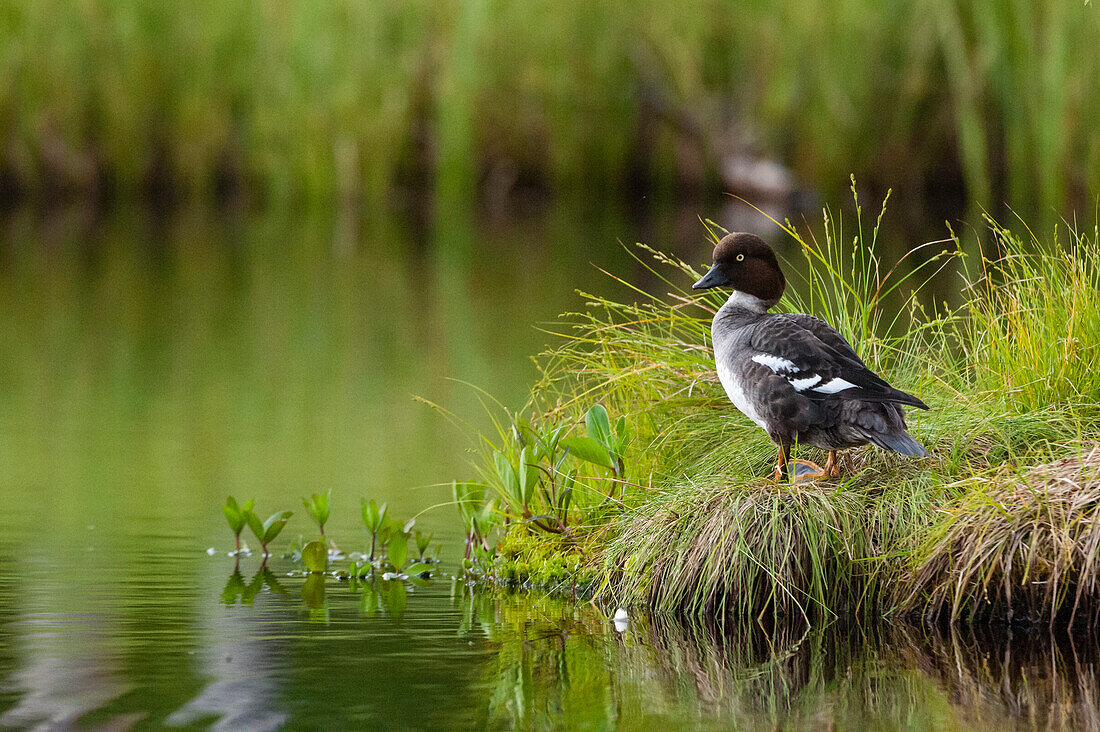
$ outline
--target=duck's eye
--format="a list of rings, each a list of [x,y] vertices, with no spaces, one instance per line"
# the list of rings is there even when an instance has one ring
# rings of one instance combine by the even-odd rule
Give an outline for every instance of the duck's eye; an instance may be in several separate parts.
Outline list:
[[[743,261],[744,259],[744,254],[739,254],[736,256],[736,260],[739,261]]]

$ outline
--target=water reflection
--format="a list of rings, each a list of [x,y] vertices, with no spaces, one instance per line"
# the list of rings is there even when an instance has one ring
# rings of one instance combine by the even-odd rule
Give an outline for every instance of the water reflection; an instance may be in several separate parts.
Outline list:
[[[463,631],[483,631],[499,649],[487,672],[489,718],[497,725],[522,728],[678,726],[760,728],[915,729],[1032,727],[1098,729],[1096,638],[1043,632],[1021,637],[1019,633],[923,633],[912,627],[883,625],[870,630],[837,624],[817,629],[727,630],[641,614],[632,616],[628,630],[614,633],[612,620],[595,607],[524,595],[488,597],[463,590],[459,601],[464,609]]]

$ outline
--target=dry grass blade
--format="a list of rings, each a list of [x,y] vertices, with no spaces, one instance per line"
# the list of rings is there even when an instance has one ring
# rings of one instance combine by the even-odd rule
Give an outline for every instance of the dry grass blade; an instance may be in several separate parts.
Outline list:
[[[1091,621],[1095,621],[1100,602],[1100,446],[1093,446],[1087,453],[1015,472],[1004,469],[966,481],[967,491],[945,521],[933,531],[920,552],[902,604],[910,610],[923,610],[934,616],[947,613],[952,620],[965,616],[1052,621],[1064,614],[1071,617],[1086,607]]]

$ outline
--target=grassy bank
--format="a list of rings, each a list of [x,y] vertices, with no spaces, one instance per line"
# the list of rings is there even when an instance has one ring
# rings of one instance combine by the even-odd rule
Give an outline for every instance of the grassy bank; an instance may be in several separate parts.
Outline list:
[[[1060,1],[988,3],[960,0],[879,3],[861,0],[812,9],[795,0],[731,5],[720,2],[686,3],[671,12],[666,3],[449,1],[443,2],[210,2],[15,0],[1,6],[0,175],[4,189],[33,196],[166,194],[183,197],[225,197],[237,192],[280,200],[386,200],[396,189],[433,187],[444,196],[493,195],[519,187],[597,190],[715,188],[720,156],[749,153],[782,160],[808,185],[835,201],[851,170],[873,189],[905,177],[904,198],[966,199],[989,210],[1005,202],[1036,218],[1091,201],[1100,175],[1100,137],[1089,120],[1100,118],[1100,59],[1091,51],[1100,39],[1100,16],[1094,4]]]
[[[769,482],[775,448],[765,434],[732,408],[714,374],[708,325],[721,297],[686,291],[699,272],[685,263],[642,249],[638,259],[664,280],[665,296],[630,290],[628,302],[590,296],[584,313],[567,316],[563,344],[539,358],[544,373],[525,409],[501,419],[497,434],[481,437],[482,480],[455,486],[473,541],[471,571],[543,584],[582,582],[613,604],[642,604],[664,611],[735,618],[819,618],[893,612],[954,619],[1094,619],[1100,610],[1100,532],[1094,523],[1100,480],[1100,410],[1100,242],[1096,232],[1060,232],[1043,241],[990,223],[982,262],[963,257],[954,238],[919,247],[897,264],[874,259],[877,225],[858,220],[852,233],[828,217],[815,239],[790,229],[802,257],[786,266],[794,287],[779,308],[819,314],[839,329],[874,368],[933,407],[929,413],[909,414],[911,430],[933,455],[915,462],[868,446],[846,453],[843,480],[794,485]],[[922,306],[924,283],[934,276],[956,282],[963,301],[957,308]]]

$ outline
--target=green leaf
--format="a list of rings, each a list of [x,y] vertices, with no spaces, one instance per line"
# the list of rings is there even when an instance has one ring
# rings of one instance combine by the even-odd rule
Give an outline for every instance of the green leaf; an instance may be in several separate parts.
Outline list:
[[[595,404],[588,411],[585,418],[588,437],[608,448],[611,446],[612,436],[610,421],[607,411],[601,404]]]
[[[396,571],[400,571],[407,558],[408,550],[407,540],[403,535],[395,534],[390,541],[388,556],[390,562]]]
[[[421,531],[416,531],[416,543],[419,557],[423,557],[429,546],[434,534],[424,535]]]
[[[420,575],[426,572],[430,572],[435,569],[429,564],[421,562],[417,562],[404,569],[404,573],[411,577]]]
[[[520,480],[521,494],[524,508],[529,506],[536,487],[539,481],[539,471],[537,465],[537,459],[528,448],[524,448],[520,456]]]
[[[576,458],[610,469],[613,465],[608,450],[604,445],[589,437],[578,437],[574,436],[563,439],[561,444]]]
[[[245,526],[245,518],[241,513],[235,502],[230,498],[232,505],[229,502],[221,507],[231,529],[235,535],[239,535]]]
[[[246,510],[244,513],[247,524],[255,536],[257,540],[263,543],[264,531],[263,523],[252,510]]]
[[[301,555],[307,571],[315,573],[322,573],[327,570],[328,562],[328,551],[324,544],[320,541],[311,541],[302,548]]]
[[[520,488],[519,478],[511,462],[506,456],[499,452],[494,452],[494,461],[498,476],[501,482],[502,489],[504,493],[517,508],[522,507],[522,494]]]
[[[327,522],[329,515],[329,499],[331,490],[323,494],[312,494],[310,499],[302,498],[303,505],[317,524],[322,527]]]
[[[293,514],[290,510],[272,514],[262,525],[263,534],[262,539],[263,543],[269,543],[274,540],[283,529]]]
[[[565,487],[560,493],[558,499],[559,506],[558,507],[561,514],[563,515],[567,513],[571,502],[573,491],[573,487]]]
[[[364,525],[369,531],[373,532],[377,531],[378,505],[374,499],[368,500],[361,497],[361,509],[362,521]]]

